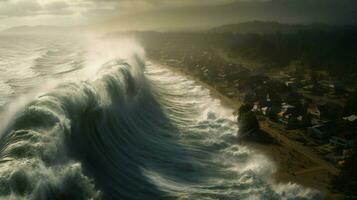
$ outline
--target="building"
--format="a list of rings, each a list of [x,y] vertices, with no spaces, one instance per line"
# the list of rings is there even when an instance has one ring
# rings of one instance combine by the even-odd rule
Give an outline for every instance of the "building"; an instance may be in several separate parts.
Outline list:
[[[332,144],[337,146],[338,147],[342,147],[340,148],[346,149],[351,148],[353,144],[353,141],[352,140],[348,140],[340,137],[334,136],[336,137],[333,137],[328,141]]]
[[[329,130],[329,126],[325,124],[318,124],[320,125],[315,125],[311,127],[308,128],[307,131],[312,137],[323,140],[327,139],[331,136],[331,132]]]

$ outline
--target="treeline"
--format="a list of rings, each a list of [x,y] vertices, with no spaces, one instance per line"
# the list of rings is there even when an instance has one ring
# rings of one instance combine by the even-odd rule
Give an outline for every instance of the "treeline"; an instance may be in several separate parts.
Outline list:
[[[351,78],[356,77],[357,67],[357,27],[351,26],[350,28],[338,29],[329,31],[313,30],[298,31],[293,33],[252,34],[240,34],[229,32],[225,32],[221,33],[217,32],[143,32],[119,33],[134,35],[147,49],[151,50],[164,49],[173,52],[167,52],[167,54],[183,51],[189,51],[193,49],[199,49],[202,51],[216,49],[224,50],[231,58],[241,58],[248,61],[252,61],[260,63],[263,68],[284,68],[293,64],[297,64],[305,69],[318,70],[325,70],[333,76],[347,78]]]
[[[263,63],[268,67],[277,68],[282,68],[288,66],[293,63],[300,63],[298,64],[313,70],[327,70],[331,75],[336,76],[355,75],[357,68],[357,29],[347,29],[327,32],[328,31],[308,31],[285,34],[278,33],[261,35],[257,34],[252,34],[244,36],[244,39],[230,45],[229,50],[232,54],[232,56],[236,56],[251,60],[259,61]]]

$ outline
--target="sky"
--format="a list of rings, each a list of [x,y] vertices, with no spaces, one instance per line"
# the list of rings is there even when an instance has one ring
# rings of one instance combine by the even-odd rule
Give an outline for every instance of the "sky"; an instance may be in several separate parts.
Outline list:
[[[15,26],[30,25],[81,26],[93,26],[105,29],[120,29],[118,30],[135,29],[171,30],[188,29],[197,29],[211,27],[231,23],[235,23],[254,20],[271,21],[276,21],[284,23],[316,23],[347,24],[356,23],[357,15],[357,0],[0,0],[0,30]]]

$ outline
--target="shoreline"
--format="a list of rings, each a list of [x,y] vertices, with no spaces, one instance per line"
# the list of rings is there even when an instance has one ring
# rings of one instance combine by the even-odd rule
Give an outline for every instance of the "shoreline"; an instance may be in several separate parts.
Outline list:
[[[335,195],[331,190],[331,185],[330,183],[332,178],[339,173],[339,170],[329,163],[308,149],[294,141],[283,135],[283,131],[273,126],[266,120],[259,120],[261,130],[275,139],[278,144],[263,144],[252,142],[243,142],[243,145],[247,146],[266,156],[273,161],[277,165],[277,169],[271,178],[271,183],[295,183],[307,187],[321,191],[325,195],[326,199],[335,199]],[[209,84],[204,82],[188,71],[183,69],[166,65],[159,62],[154,61],[151,63],[156,63],[181,75],[188,77],[209,90],[212,97],[220,99],[223,106],[236,110],[243,104],[239,100],[228,97]]]

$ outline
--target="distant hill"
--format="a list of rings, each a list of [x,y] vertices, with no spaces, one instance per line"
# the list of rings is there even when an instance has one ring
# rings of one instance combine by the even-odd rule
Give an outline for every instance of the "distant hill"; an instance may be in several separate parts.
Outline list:
[[[318,30],[323,31],[329,31],[337,29],[345,28],[345,29],[354,27],[352,25],[338,26],[323,24],[312,24],[308,25],[298,24],[284,24],[276,22],[254,21],[250,22],[247,22],[235,24],[230,24],[217,27],[213,28],[208,31],[213,32],[229,32],[245,34],[247,33],[251,33],[266,34],[279,32],[282,33],[290,33],[300,31]]]
[[[69,27],[51,26],[39,25],[41,26],[20,26],[14,27],[7,29],[4,30],[0,33],[23,34],[50,34],[59,33],[70,32],[74,32],[79,30],[79,28]]]

